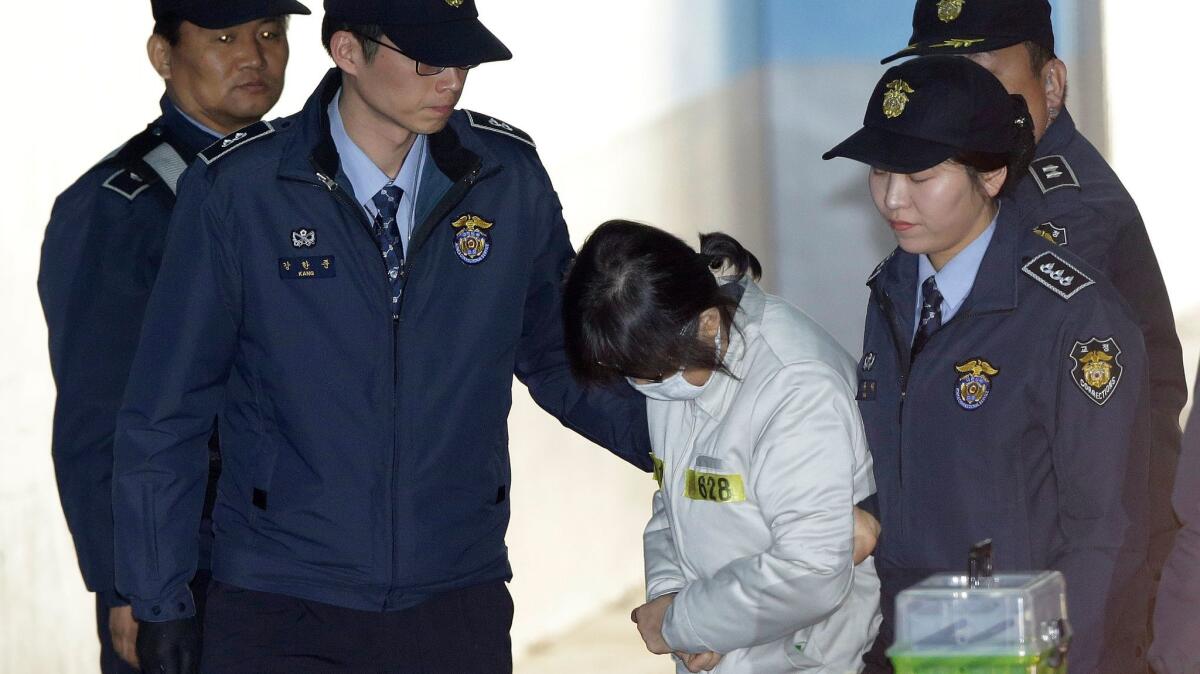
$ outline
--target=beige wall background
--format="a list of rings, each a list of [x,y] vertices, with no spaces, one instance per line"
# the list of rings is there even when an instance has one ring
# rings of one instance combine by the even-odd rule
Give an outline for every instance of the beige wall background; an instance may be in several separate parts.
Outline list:
[[[484,3],[484,20],[513,48],[515,60],[473,70],[462,105],[500,117],[532,134],[555,181],[577,244],[597,224],[614,216],[648,221],[694,241],[696,232],[723,228],[762,256],[769,285],[822,320],[855,356],[860,350],[864,277],[891,245],[880,235],[862,175],[848,162],[821,163],[818,155],[854,128],[880,68],[867,58],[818,63],[785,61],[746,65],[746,53],[755,53],[772,5],[801,2],[817,16],[840,11],[834,0],[682,0],[569,3],[508,0]],[[0,672],[92,672],[96,661],[92,599],[82,586],[57,499],[48,451],[53,394],[45,350],[45,331],[34,287],[42,232],[53,198],[81,172],[156,115],[161,84],[145,61],[143,46],[150,29],[148,7],[139,2],[23,5],[8,9],[9,34],[1,49],[9,66],[6,103],[0,110],[5,161],[0,162],[0,317],[0,613]],[[639,647],[632,627],[597,628],[597,613],[624,620],[641,580],[641,534],[652,489],[652,481],[565,430],[533,405],[518,384],[510,423],[513,455],[513,521],[509,539],[515,575],[512,587],[518,609],[512,637],[518,654],[599,639],[617,649]],[[1182,75],[1198,10],[1174,5],[1170,22],[1131,3],[1057,2],[1056,8],[1073,14],[1072,105],[1099,146],[1106,148],[1146,216],[1180,319],[1189,369],[1194,369],[1200,340],[1200,289],[1193,272],[1197,244],[1190,160],[1197,155],[1191,86]],[[289,84],[275,115],[297,110],[329,64],[318,43],[319,12],[292,22]],[[576,671],[601,671],[612,664],[574,659],[569,653],[556,662],[578,664]],[[795,26],[795,40],[807,40],[816,23]]]

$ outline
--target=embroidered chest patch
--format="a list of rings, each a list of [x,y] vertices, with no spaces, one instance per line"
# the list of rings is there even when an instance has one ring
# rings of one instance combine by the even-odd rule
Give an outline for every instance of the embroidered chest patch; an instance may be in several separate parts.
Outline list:
[[[991,378],[999,374],[999,370],[991,365],[988,361],[981,358],[977,358],[958,364],[955,369],[961,375],[958,380],[955,391],[956,402],[965,410],[975,410],[982,406],[989,397],[992,386]]]

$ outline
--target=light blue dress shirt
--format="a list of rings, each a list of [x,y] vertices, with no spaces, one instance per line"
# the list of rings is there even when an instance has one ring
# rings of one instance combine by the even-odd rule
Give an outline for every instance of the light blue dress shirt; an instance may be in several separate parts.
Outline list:
[[[427,136],[418,134],[394,181],[385,173],[355,144],[346,131],[339,111],[340,89],[327,108],[331,136],[340,159],[341,169],[349,180],[351,189],[357,202],[361,204],[369,218],[373,221],[378,211],[371,199],[382,189],[393,182],[403,190],[397,212],[397,223],[404,249],[408,251],[408,242],[415,224],[415,205],[428,147]]]
[[[980,266],[994,233],[999,212],[997,209],[997,214],[985,230],[972,242],[943,266],[941,270],[935,270],[927,255],[920,255],[918,261],[919,269],[916,293],[916,309],[913,321],[914,337],[918,329],[923,299],[921,286],[929,276],[934,276],[939,291],[943,297],[941,308],[941,321],[943,325],[951,320],[960,308],[973,286]]]
[[[214,139],[221,139],[226,134],[221,134],[198,121],[189,115],[171,101],[169,101],[170,103],[181,116],[200,130],[214,137]]]

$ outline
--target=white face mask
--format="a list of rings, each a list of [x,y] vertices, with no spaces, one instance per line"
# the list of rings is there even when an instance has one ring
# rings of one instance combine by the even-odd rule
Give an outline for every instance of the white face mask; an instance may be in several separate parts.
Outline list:
[[[704,385],[694,385],[685,379],[682,370],[659,382],[640,383],[631,378],[626,378],[633,388],[649,398],[662,401],[677,401],[692,400],[699,397],[714,378],[712,373]],[[720,325],[718,329],[715,338],[716,351],[719,359],[721,353],[722,345]]]

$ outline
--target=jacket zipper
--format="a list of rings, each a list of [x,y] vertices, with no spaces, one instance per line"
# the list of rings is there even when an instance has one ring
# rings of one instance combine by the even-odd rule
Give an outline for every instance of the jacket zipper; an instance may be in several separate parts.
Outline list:
[[[388,359],[393,373],[392,412],[389,420],[392,425],[392,443],[390,481],[390,491],[393,495],[398,492],[396,488],[396,473],[398,462],[395,423],[397,403],[397,377],[396,372],[397,328],[398,320],[391,316],[390,327],[391,346]],[[340,204],[351,210],[373,242],[377,244],[370,224],[367,220],[361,206],[355,203],[336,181],[321,172],[317,172],[316,176]],[[396,520],[398,507],[393,496],[391,502],[390,550],[393,556],[392,562],[389,566],[389,588],[395,586],[395,576]],[[377,255],[383,274],[386,306],[391,305],[391,294],[387,263],[381,255]],[[389,596],[385,595],[381,608],[386,609]],[[405,271],[402,264],[401,275]]]

